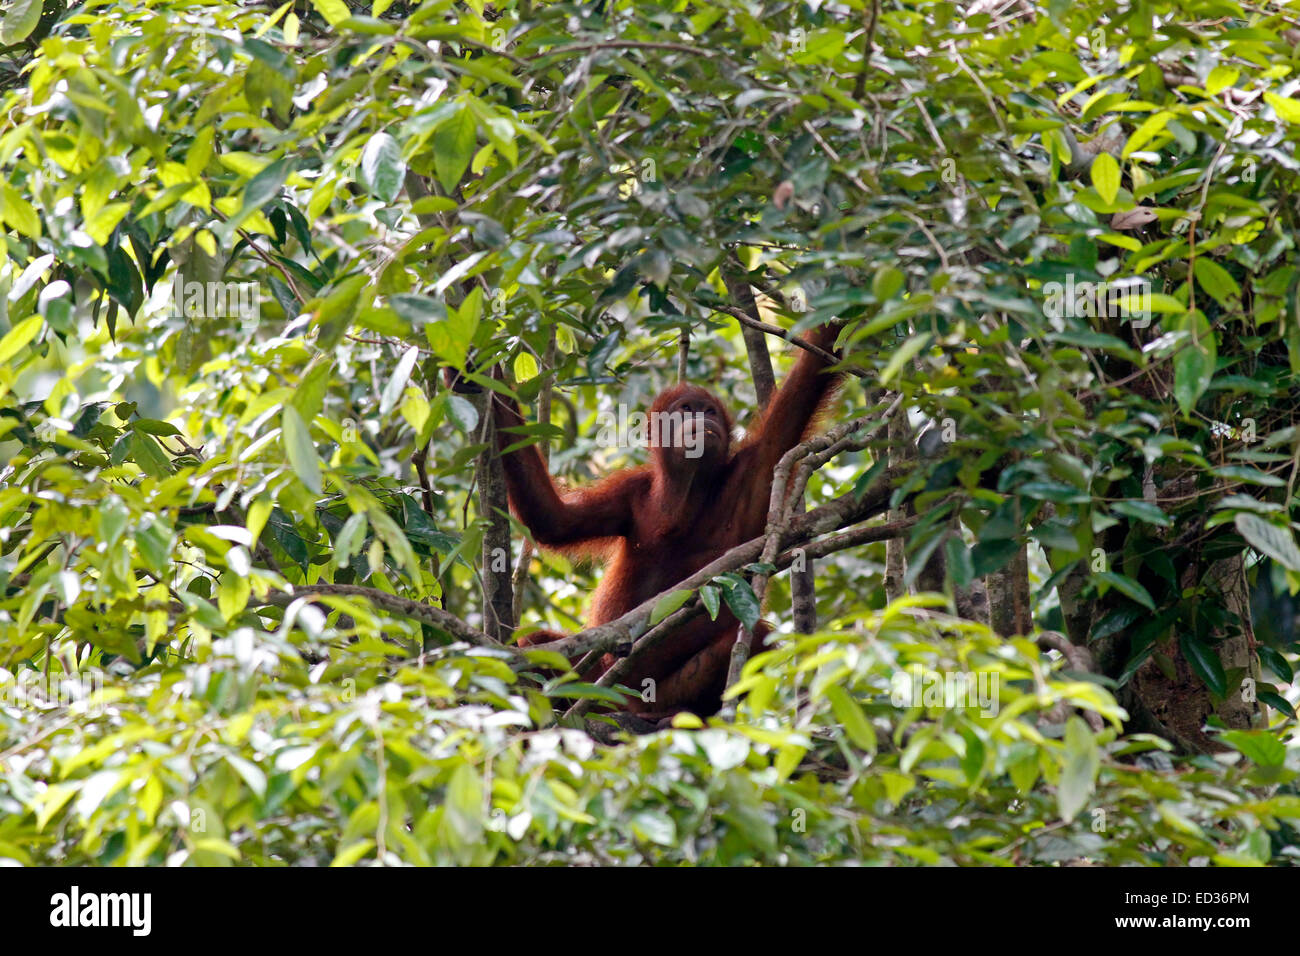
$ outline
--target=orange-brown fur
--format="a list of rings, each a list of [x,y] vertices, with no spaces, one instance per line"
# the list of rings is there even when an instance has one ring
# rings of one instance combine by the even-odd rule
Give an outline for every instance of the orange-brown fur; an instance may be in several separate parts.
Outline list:
[[[731,548],[764,533],[773,469],[784,453],[804,438],[838,382],[839,374],[826,372],[826,362],[804,349],[782,388],[775,394],[760,421],[737,448],[730,448],[730,416],[716,396],[696,386],[678,385],[663,392],[651,406],[651,414],[684,404],[710,408],[713,439],[700,461],[691,462],[667,449],[651,447],[649,464],[625,469],[584,487],[564,491],[555,486],[535,445],[502,455],[512,512],[528,527],[539,545],[567,553],[602,553],[608,564],[590,605],[589,625],[606,623],[683,580]],[[724,606],[716,621],[700,615],[646,655],[627,684],[639,690],[647,678],[655,682],[655,700],[648,703],[633,697],[627,708],[642,714],[659,716],[687,709],[706,714],[717,710],[739,622]],[[524,423],[516,406],[497,397],[493,406],[502,450],[518,439],[503,431]],[[833,324],[816,329],[809,341],[829,350],[839,328]],[[564,635],[539,630],[522,642],[535,645]],[[592,678],[613,665],[614,657],[606,656]]]

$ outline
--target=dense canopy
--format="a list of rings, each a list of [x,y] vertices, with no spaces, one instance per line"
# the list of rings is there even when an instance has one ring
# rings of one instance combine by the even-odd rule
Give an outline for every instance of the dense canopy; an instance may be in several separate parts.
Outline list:
[[[1296,146],[1300,136],[1300,13],[1293,4],[1192,0],[507,1],[214,3],[9,0],[0,23],[0,220],[0,858],[27,864],[814,864],[1288,864],[1297,851],[1294,735],[1300,343]],[[726,566],[603,632],[582,627],[599,564],[534,548],[507,514],[485,399],[494,390],[521,398],[553,472],[575,486],[646,456],[610,427],[680,378],[712,388],[746,428],[814,330],[834,320],[847,381],[823,419],[837,434],[787,523]],[[537,626],[576,635],[569,649],[627,652],[648,631],[726,604],[751,631],[761,614],[782,640],[747,663],[722,714],[620,737],[603,714],[615,691],[577,678],[561,655],[514,644]],[[795,567],[811,555],[815,623]],[[448,388],[448,370],[481,390]]]

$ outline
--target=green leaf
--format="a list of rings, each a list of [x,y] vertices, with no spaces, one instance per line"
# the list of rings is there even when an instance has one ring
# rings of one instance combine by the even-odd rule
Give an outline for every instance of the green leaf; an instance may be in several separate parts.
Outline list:
[[[238,213],[222,226],[222,231],[228,236],[233,235],[239,226],[251,215],[267,203],[278,196],[293,165],[292,158],[283,158],[269,164],[250,179],[244,189],[241,208]]]
[[[472,159],[476,143],[476,124],[469,107],[463,104],[457,113],[440,125],[434,136],[434,163],[437,179],[447,193],[454,192]]]
[[[0,364],[7,363],[35,338],[43,323],[43,318],[38,315],[34,315],[15,324],[0,340]]]
[[[701,587],[699,592],[702,603],[712,620],[716,620],[720,609],[720,594],[718,588],[711,585],[706,585]]]
[[[96,244],[107,245],[113,231],[121,221],[130,208],[129,203],[107,203],[85,222],[85,231]]]
[[[419,503],[413,496],[404,493],[397,496],[402,504],[402,524],[405,535],[412,543],[426,546],[445,554],[452,554],[461,542],[457,536],[438,529]]]
[[[906,795],[915,788],[915,779],[909,774],[902,774],[891,771],[885,771],[880,775],[880,779],[885,789],[885,797],[892,805],[897,806]]]
[[[680,608],[693,596],[694,592],[689,589],[679,589],[666,594],[658,601],[653,609],[649,623],[651,627],[655,626]]]
[[[1121,593],[1150,610],[1155,610],[1155,603],[1149,592],[1138,582],[1126,576],[1111,572],[1095,572],[1094,575],[1098,580],[1106,583],[1113,587]]]
[[[1053,481],[1040,480],[1026,482],[1018,487],[1017,491],[1026,497],[1060,503],[1086,503],[1091,500],[1088,494],[1076,487]]]
[[[1234,85],[1240,76],[1240,71],[1234,67],[1219,65],[1212,70],[1208,76],[1205,85],[1206,94],[1214,98],[1225,89]]]
[[[1168,111],[1161,111],[1154,114],[1137,127],[1128,139],[1122,151],[1122,157],[1127,158],[1134,152],[1140,150],[1173,119],[1174,114]],[[1095,164],[1094,166],[1094,185],[1095,181]],[[1098,188],[1099,194],[1102,189]]]
[[[893,297],[903,286],[905,277],[900,270],[892,266],[884,266],[875,273],[872,283],[872,292],[878,302],[882,302]]]
[[[1264,92],[1264,99],[1276,112],[1283,121],[1293,124],[1300,124],[1300,102],[1289,97],[1285,98],[1271,92]]]
[[[1132,499],[1116,502],[1111,507],[1114,512],[1129,518],[1164,527],[1171,527],[1173,523],[1172,519],[1156,504],[1142,500]]]
[[[10,184],[6,183],[0,189],[0,193],[3,197],[3,203],[0,207],[5,222],[18,232],[32,239],[39,239],[42,234],[41,220],[34,206]]]
[[[134,536],[135,544],[149,569],[159,573],[168,566],[174,541],[174,533],[160,521],[154,521],[137,530]]]
[[[396,405],[402,396],[419,355],[419,347],[412,346],[405,352],[385,384],[383,389],[379,411],[380,417],[386,417]]]
[[[312,5],[333,29],[351,16],[351,11],[344,0],[311,0]]]
[[[145,473],[158,480],[168,477],[172,474],[171,462],[158,443],[150,434],[137,429],[132,432],[130,443],[132,458]]]
[[[1220,734],[1218,739],[1239,752],[1261,767],[1280,767],[1285,764],[1287,752],[1285,744],[1272,732],[1262,731],[1251,732],[1238,730],[1232,730]]]
[[[1010,763],[1008,769],[1011,780],[1018,793],[1027,794],[1037,781],[1040,773],[1040,768],[1037,751],[1027,746],[1022,756],[1018,759]]]
[[[371,525],[399,566],[413,573],[419,566],[408,537],[387,512],[380,508],[375,508],[368,512],[368,519]]]
[[[1094,187],[1107,205],[1114,203],[1119,191],[1121,180],[1120,170],[1115,158],[1108,153],[1102,152],[1097,155],[1091,167],[1091,177]]]
[[[1240,287],[1227,270],[1211,259],[1200,257],[1195,261],[1195,274],[1198,285],[1208,293],[1219,304],[1225,306],[1240,299],[1241,293]]]
[[[854,745],[869,753],[875,753],[878,745],[876,732],[863,710],[844,688],[837,684],[831,684],[825,690],[826,697],[830,701],[834,715]]]
[[[749,632],[752,634],[759,620],[760,610],[757,599],[748,582],[738,575],[728,574],[715,579],[723,591],[724,598],[728,606]]]
[[[1179,329],[1189,333],[1189,337],[1181,343],[1174,357],[1175,376],[1174,393],[1183,414],[1190,415],[1211,382],[1217,361],[1217,345],[1213,331],[1205,317],[1199,310],[1184,313],[1178,324]]]
[[[406,166],[402,158],[400,146],[392,136],[386,133],[380,133],[371,137],[362,152],[360,165],[361,183],[370,195],[386,203],[392,203],[400,193],[404,183]]]
[[[285,405],[282,414],[282,437],[290,464],[301,482],[311,491],[317,494],[321,493],[323,486],[319,460],[306,423],[296,408],[291,405]]]
[[[315,357],[295,388],[291,403],[298,411],[304,421],[311,421],[321,412],[333,365],[332,360],[320,353]]]
[[[168,422],[154,419],[138,419],[131,424],[133,428],[148,434],[167,437],[181,434],[177,427]]]
[[[1151,292],[1148,297],[1151,311],[1164,314],[1179,314],[1188,311],[1186,304],[1174,297],[1163,293]]]
[[[257,765],[246,759],[234,754],[227,753],[224,758],[232,766],[254,794],[260,799],[265,798],[267,786],[267,779],[265,774]]]
[[[36,829],[39,834],[59,811],[80,789],[80,783],[70,784],[54,784],[38,794],[35,799],[40,808],[36,815]]]
[[[1101,764],[1100,756],[1095,739],[1082,719],[1072,715],[1067,722],[1065,737],[1065,762],[1057,788],[1057,801],[1059,814],[1064,821],[1071,821],[1085,807],[1093,793]]]
[[[447,410],[454,424],[464,433],[473,434],[479,421],[478,411],[472,402],[460,395],[452,394],[447,397]]]
[[[1261,662],[1277,675],[1283,681],[1290,684],[1294,679],[1294,671],[1291,664],[1284,655],[1274,648],[1261,644],[1257,649]]]
[[[927,345],[931,337],[930,333],[923,333],[912,336],[900,347],[896,351],[880,374],[879,382],[882,386],[886,384],[914,357]]]
[[[1258,694],[1258,701],[1283,713],[1294,720],[1297,719],[1297,713],[1295,709],[1286,698],[1275,692],[1261,690]]]
[[[330,865],[332,867],[351,867],[367,856],[376,845],[372,839],[367,838],[350,843],[340,843],[340,847]]]
[[[953,535],[944,541],[944,547],[947,560],[948,570],[952,577],[954,585],[958,587],[966,587],[975,576],[974,568],[970,549],[965,544],[957,535]]]
[[[1182,634],[1179,639],[1180,648],[1194,673],[1220,698],[1227,694],[1227,679],[1221,662],[1214,648],[1190,634]]]
[[[662,811],[642,810],[631,816],[630,825],[632,832],[638,840],[651,842],[663,846],[673,846],[677,840],[676,823],[668,813]]]
[[[19,43],[31,35],[39,22],[42,11],[42,0],[13,0],[5,13],[3,22],[0,26],[0,41],[7,45]],[[50,0],[51,4],[57,0]]]
[[[1016,554],[1020,548],[1019,542],[1013,538],[980,540],[971,551],[971,558],[974,574],[980,576],[990,574],[1004,567]],[[909,574],[916,567],[918,575],[923,566],[928,552],[916,554],[915,561],[909,556],[908,567]],[[937,540],[930,550],[937,545]]]
[[[963,727],[960,734],[965,744],[965,752],[961,761],[962,769],[966,777],[968,784],[973,785],[977,783],[982,775],[987,761],[988,749],[982,739],[969,727]]]
[[[129,315],[133,316],[144,300],[144,292],[142,278],[134,261],[126,252],[121,243],[116,243],[106,250],[108,262],[108,274],[107,291],[119,302]]]
[[[1281,564],[1289,571],[1300,572],[1300,550],[1297,546],[1294,534],[1290,529],[1279,526],[1254,513],[1242,512],[1236,515],[1234,519],[1235,526],[1246,542],[1262,554],[1272,558]]]

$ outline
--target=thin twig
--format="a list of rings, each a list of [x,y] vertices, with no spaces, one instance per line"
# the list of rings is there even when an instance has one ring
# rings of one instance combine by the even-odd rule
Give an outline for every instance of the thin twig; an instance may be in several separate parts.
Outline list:
[[[581,52],[622,49],[654,49],[681,52],[710,58],[715,55],[715,51],[685,44],[655,41],[631,41],[621,40],[594,42],[576,43],[554,48],[529,56],[528,61],[535,61],[553,56]]]

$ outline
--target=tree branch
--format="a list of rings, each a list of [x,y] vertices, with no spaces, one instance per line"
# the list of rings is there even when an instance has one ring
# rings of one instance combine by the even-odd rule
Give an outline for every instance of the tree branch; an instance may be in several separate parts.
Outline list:
[[[784,551],[773,562],[779,570],[787,568],[795,561],[797,551],[802,550],[807,558],[814,559],[854,547],[905,535],[917,521],[914,517],[879,525],[864,525]],[[610,687],[628,675],[643,656],[670,636],[683,624],[702,613],[703,607],[697,597],[649,630],[636,641],[628,655],[621,659],[595,682],[597,686]],[[757,538],[735,548],[671,590],[697,589],[719,574],[742,567],[759,555],[764,539]],[[616,621],[580,633],[575,639],[602,628],[617,628],[635,617],[643,626],[658,601],[663,597],[661,593]],[[584,697],[566,711],[565,717],[580,717],[598,702]],[[562,642],[544,645],[548,649],[557,649]],[[617,643],[609,643],[603,649],[610,650]]]
[[[557,55],[581,52],[622,49],[653,49],[674,51],[707,57],[712,57],[715,51],[705,48],[670,42],[635,41],[601,41],[569,44],[531,55],[528,59],[534,61]]]
[[[759,409],[765,409],[776,387],[772,364],[763,330],[749,323],[741,323],[741,329],[747,352],[751,375],[756,391]],[[752,319],[753,323],[761,324],[757,304],[748,280],[748,274],[734,252],[726,253],[720,271],[729,293],[738,308]]]
[[[487,634],[472,627],[451,613],[436,607],[370,587],[341,584],[294,585],[290,591],[270,591],[261,601],[264,605],[285,607],[302,598],[321,597],[363,597],[378,609],[424,623],[449,633],[455,638],[476,646],[497,647],[503,646]]]
[[[863,416],[842,424],[823,434],[797,445],[785,454],[774,469],[764,544],[760,559],[765,565],[773,562],[794,516],[791,509],[791,500],[801,500],[811,472],[844,450],[863,448],[874,435],[887,425],[901,404],[900,395],[864,434],[861,430],[873,422],[873,416]],[[752,648],[753,636],[748,627],[741,627],[732,649],[726,686],[731,687],[738,679]],[[753,587],[759,606],[763,604],[770,575],[765,572],[754,576]],[[787,495],[791,474],[797,462],[801,465],[792,493]]]
[[[751,317],[743,311],[733,306],[713,305],[714,310],[722,312],[735,318],[743,325],[782,339],[821,358],[830,364],[836,364],[840,361],[833,353],[814,345],[778,326],[763,322]],[[845,368],[850,373],[866,378],[868,373],[863,369]]]

